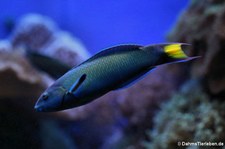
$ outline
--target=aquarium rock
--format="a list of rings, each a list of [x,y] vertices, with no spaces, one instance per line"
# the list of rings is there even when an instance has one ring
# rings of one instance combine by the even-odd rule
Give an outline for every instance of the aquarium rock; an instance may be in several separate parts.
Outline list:
[[[192,46],[190,54],[202,56],[198,61],[194,62],[191,68],[191,72],[193,77],[197,77],[202,79],[203,86],[207,89],[210,94],[214,96],[219,96],[223,98],[225,97],[225,57],[224,59],[225,51],[224,49],[225,45],[225,20],[224,22],[225,14],[225,2],[221,0],[201,0],[203,1],[192,0],[189,6],[185,12],[181,15],[179,20],[177,24],[174,28],[170,33],[168,37],[169,41],[190,43]]]
[[[0,93],[0,97],[15,98],[19,97],[28,98],[28,99],[32,98],[33,102],[35,101],[34,97],[38,97],[38,95],[49,85],[54,81],[42,73],[39,72],[32,67],[26,59],[26,58],[21,55],[21,54],[14,52],[5,51],[1,51],[0,54],[0,81],[1,83],[0,88],[1,92]],[[28,105],[32,107],[32,104]]]
[[[54,32],[58,31],[57,30],[57,26],[56,25],[50,18],[42,16],[43,15],[33,14],[29,14],[24,16],[23,16],[16,25],[14,30],[10,38],[13,46],[15,47],[20,46],[27,46],[32,49],[38,50],[42,47],[48,44],[54,37]]]
[[[45,74],[42,73],[33,68],[22,54],[17,52],[13,52],[9,49],[6,48],[6,50],[0,50],[0,83],[1,81],[0,90],[1,90],[0,95],[0,122],[1,120],[0,129],[0,143],[2,149],[15,148],[27,148],[28,146],[32,146],[32,148],[37,149],[41,147],[39,135],[39,124],[38,124],[41,120],[41,116],[38,116],[33,109],[34,104],[36,99],[43,91],[43,90],[53,82],[53,80]]]
[[[81,42],[76,38],[67,32],[61,31],[54,33],[54,39],[46,46],[42,47],[43,54],[47,55],[48,56],[53,57],[69,65],[70,66],[75,66],[79,64],[88,58],[89,58],[90,54],[89,53]]]
[[[177,24],[167,37],[169,41],[183,42],[193,44],[189,54],[202,56],[199,60],[191,63],[188,67],[190,71],[191,77],[178,93],[177,93],[166,103],[161,106],[161,111],[156,115],[153,130],[148,131],[149,137],[149,141],[142,143],[146,148],[153,149],[155,148],[168,149],[178,148],[178,142],[184,141],[185,142],[198,142],[196,141],[205,142],[225,142],[225,137],[224,133],[225,129],[225,111],[224,113],[225,105],[224,99],[225,97],[225,67],[224,65],[225,61],[224,57],[225,53],[224,46],[225,48],[225,20],[224,22],[225,14],[225,1],[213,0],[204,0],[200,1],[196,0],[192,0],[187,9],[181,16]],[[202,147],[190,146],[182,148],[207,148],[206,146]],[[180,67],[177,69],[184,69],[180,66],[176,65],[175,67]]]
[[[90,104],[80,107],[48,115],[40,116],[44,118],[56,119],[61,122],[63,121],[66,123],[63,129],[75,139],[73,140],[84,140],[81,146],[93,143],[97,144],[99,148],[103,145],[102,147],[109,146],[110,142],[113,142],[113,146],[123,146],[123,148],[140,148],[143,140],[146,138],[146,129],[152,128],[153,122],[152,118],[158,109],[160,104],[170,98],[171,94],[177,90],[187,77],[187,71],[178,67],[171,67],[172,65],[168,66],[163,66],[154,71],[150,75],[131,87],[124,90],[114,92],[113,91]],[[69,33],[62,31],[51,21],[47,21],[49,18],[38,15],[33,15],[35,21],[32,20],[32,15],[28,15],[26,20],[26,16],[20,22],[11,36],[9,40],[12,44],[13,49],[8,53],[8,57],[15,57],[21,48],[28,48],[42,54],[56,58],[72,66],[75,66],[89,57],[89,55],[87,51],[81,43]],[[10,86],[5,88],[4,96],[11,99],[12,96],[18,97],[11,100],[16,103],[15,105],[19,110],[24,109],[20,106],[16,105],[21,102],[15,99],[24,99],[24,103],[31,98],[31,104],[25,104],[26,107],[33,108],[34,100],[36,100],[38,95],[49,85],[54,81],[44,72],[39,71],[30,65],[25,56],[20,53],[18,56],[25,64],[16,61],[16,58],[7,58],[9,62],[16,66],[15,70],[10,68],[7,72],[12,73],[13,77],[8,77],[8,75],[3,73],[4,75],[3,79],[9,81],[4,84]],[[80,136],[79,132],[88,133],[87,129],[94,132],[92,134],[92,139],[86,139],[87,135],[82,137]],[[84,121],[86,123],[80,127],[78,132],[71,134],[71,130],[76,130],[78,125]],[[36,122],[37,124],[43,121],[37,117]],[[71,126],[71,129],[67,129],[72,123],[76,123],[76,125]],[[99,131],[95,132],[97,128],[106,128]],[[23,115],[16,120],[21,122]],[[116,139],[112,136],[119,136],[121,139]],[[7,61],[2,61],[4,67]],[[32,68],[26,71],[26,67]],[[14,81],[14,78],[19,80],[18,82]],[[34,111],[28,112],[32,115]],[[29,85],[22,84],[28,82]],[[34,85],[36,90],[33,90]],[[30,19],[31,21],[26,21]]]
[[[90,55],[83,44],[77,38],[73,37],[70,33],[63,31],[60,30],[57,26],[54,21],[47,17],[41,15],[35,14],[29,14],[24,16],[23,16],[16,26],[10,38],[13,47],[21,47],[21,46],[29,50],[33,50],[42,54],[53,57],[62,61],[71,66],[75,66],[88,58]]]
[[[0,90],[0,99],[1,103],[0,110],[0,122],[1,120],[0,129],[0,140],[1,148],[27,148],[31,147],[35,149],[43,148],[47,148],[52,145],[52,141],[44,141],[41,137],[45,135],[54,135],[54,133],[60,133],[64,130],[59,127],[53,128],[47,132],[43,135],[41,131],[46,128],[43,124],[47,118],[59,125],[59,121],[68,121],[67,114],[59,116],[58,112],[44,115],[36,113],[33,108],[38,97],[48,86],[54,82],[53,78],[46,72],[36,69],[27,58],[25,52],[29,50],[57,58],[71,66],[78,64],[89,56],[88,53],[82,44],[76,39],[67,33],[59,30],[54,23],[49,18],[38,15],[27,15],[19,22],[9,39],[1,40],[0,43],[0,83],[1,81]],[[51,137],[54,139],[58,139],[57,142],[62,145],[70,144],[67,138],[62,139],[55,137]],[[75,120],[69,119],[68,124]],[[75,148],[72,144],[70,147]],[[65,52],[65,55],[61,54]]]
[[[11,51],[12,50],[12,46],[9,40],[1,40],[0,43],[0,54],[2,52]]]
[[[147,143],[143,143],[147,148],[152,149],[156,148],[167,149],[171,149],[178,148],[178,142],[219,142],[225,142],[225,133],[224,135],[225,128],[225,119],[224,121],[225,114],[224,110],[225,106],[225,103],[217,100],[211,100],[209,96],[203,91],[199,82],[195,80],[193,80],[186,83],[180,93],[175,95],[168,103],[163,104],[161,112],[159,112],[155,118],[155,126],[153,130],[149,132],[151,142]]]

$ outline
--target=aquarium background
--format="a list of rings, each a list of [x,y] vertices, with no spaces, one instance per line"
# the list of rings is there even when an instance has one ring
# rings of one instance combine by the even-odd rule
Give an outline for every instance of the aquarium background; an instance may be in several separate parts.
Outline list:
[[[93,1],[73,0],[68,0],[64,1],[60,0],[33,1],[29,0],[19,1],[8,1],[4,0],[0,2],[1,15],[0,16],[1,25],[0,23],[0,37],[6,37],[7,35],[5,27],[7,21],[11,20],[14,22],[19,20],[24,15],[28,13],[36,13],[48,16],[54,20],[58,24],[61,29],[68,31],[80,39],[91,53],[95,53],[104,48],[120,44],[132,43],[135,44],[148,44],[161,42],[165,41],[165,34],[167,33],[174,23],[182,9],[187,6],[188,0],[175,0],[167,1],[159,0],[155,1],[143,0],[140,1],[136,0],[125,0],[121,1],[117,0],[110,0],[106,1],[102,0]]]
[[[115,0],[103,1],[74,1],[70,0],[62,1],[57,0],[51,1],[0,1],[0,90],[0,149],[22,148],[27,149],[141,149],[207,148],[224,148],[225,136],[225,111],[225,64],[224,53],[225,45],[225,1],[213,0],[177,0],[165,1],[129,0],[119,1]],[[183,63],[160,66],[144,78],[132,86],[123,90],[113,91],[98,99],[86,105],[68,110],[50,113],[39,113],[34,110],[34,105],[41,93],[58,78],[70,69],[104,48],[120,44],[139,44],[144,45],[163,42],[179,42],[192,44],[184,51],[191,56],[201,56],[194,60]],[[203,142],[202,146],[192,146],[181,143],[184,142]]]

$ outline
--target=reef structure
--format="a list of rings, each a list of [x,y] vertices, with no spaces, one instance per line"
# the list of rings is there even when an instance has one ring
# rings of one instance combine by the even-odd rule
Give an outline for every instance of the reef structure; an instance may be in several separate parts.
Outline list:
[[[33,146],[46,135],[55,136],[51,133],[62,133],[66,136],[62,143],[66,140],[79,140],[84,140],[78,142],[78,147],[83,148],[113,148],[141,148],[142,141],[146,136],[145,130],[152,127],[152,118],[159,107],[160,103],[168,99],[172,94],[185,79],[180,76],[185,76],[179,67],[172,67],[163,66],[153,72],[148,76],[133,86],[125,90],[110,93],[87,105],[69,110],[40,116],[39,114],[35,113],[33,109],[35,101],[43,90],[55,80],[49,74],[33,67],[24,54],[24,49],[28,47],[28,50],[58,59],[71,67],[76,65],[83,61],[89,57],[89,53],[79,41],[67,32],[60,30],[54,22],[47,17],[35,14],[30,14],[21,18],[7,41],[1,41],[0,58],[1,65],[0,70],[1,80],[8,80],[1,86],[3,92],[0,93],[0,98],[2,107],[7,107],[10,101],[11,106],[6,108],[2,108],[1,114],[7,111],[11,115],[7,116],[3,117],[2,121],[13,124],[7,126],[1,127],[5,130],[10,131],[15,125],[13,116],[19,111],[20,115],[15,119],[23,125],[28,125],[25,121],[22,123],[24,115],[30,114],[27,116],[33,118],[31,123],[36,125],[27,126],[27,131],[18,126],[16,134],[27,136],[33,136],[32,134],[23,135],[34,129],[38,132],[34,135],[35,139],[28,137],[25,140]],[[43,134],[39,130],[44,130],[50,125],[56,127]],[[17,142],[10,144],[5,142],[6,147],[12,147],[17,146]],[[9,137],[9,139],[15,140],[12,136],[18,135],[7,135],[2,134],[0,137]],[[82,135],[88,130],[94,139],[90,139],[88,135]],[[45,141],[37,147],[51,145]],[[60,124],[64,126],[60,130]],[[97,132],[97,128],[103,128]],[[51,119],[50,122],[45,119]],[[79,128],[79,132],[75,131]]]
[[[197,77],[202,79],[204,84],[202,85],[207,89],[209,93],[216,96],[221,96],[225,97],[225,65],[223,65],[224,61],[225,49],[225,24],[224,20],[225,16],[225,2],[217,0],[201,0],[203,1],[192,0],[188,8],[180,17],[177,24],[174,28],[170,33],[168,37],[168,41],[173,41],[191,43],[192,47],[189,54],[198,55],[202,57],[192,65],[191,69],[192,77]]]
[[[36,100],[40,95],[49,85],[53,83],[54,79],[48,74],[35,68],[27,58],[25,52],[25,48],[29,46],[29,50],[33,50],[36,52],[50,56],[56,55],[61,52],[69,53],[70,57],[57,56],[67,61],[63,62],[72,65],[77,65],[80,61],[84,61],[88,57],[88,53],[82,44],[77,40],[67,33],[56,28],[53,22],[48,18],[38,15],[31,14],[33,15],[24,16],[16,27],[9,39],[0,41],[0,83],[1,81],[0,90],[0,122],[1,120],[0,129],[1,133],[0,138],[1,149],[14,148],[59,148],[75,148],[74,142],[72,140],[68,135],[64,133],[60,126],[58,121],[68,114],[61,115],[57,113],[42,115],[35,112],[33,108]],[[52,140],[56,140],[57,144],[51,144]],[[49,135],[50,140],[42,139]],[[44,53],[43,49],[48,47],[48,51]],[[59,44],[55,44],[56,40]]]
[[[145,143],[146,148],[158,148],[167,149],[178,148],[178,142],[210,142],[225,143],[225,137],[224,133],[225,127],[225,122],[224,118],[225,114],[224,110],[225,100],[225,65],[223,65],[225,61],[224,57],[225,53],[225,24],[224,20],[225,16],[225,1],[213,0],[201,0],[203,1],[192,0],[187,8],[180,17],[177,24],[173,29],[168,36],[168,40],[172,41],[190,43],[192,46],[190,54],[202,56],[199,60],[192,63],[189,66],[190,77],[179,92],[178,92],[165,104],[161,105],[161,111],[156,115],[155,119],[154,128],[148,132],[150,139],[149,143]],[[192,146],[183,146],[183,148],[196,148]],[[198,146],[197,148],[207,148],[207,146]],[[178,69],[184,69],[177,65]],[[213,146],[208,146],[209,148]]]

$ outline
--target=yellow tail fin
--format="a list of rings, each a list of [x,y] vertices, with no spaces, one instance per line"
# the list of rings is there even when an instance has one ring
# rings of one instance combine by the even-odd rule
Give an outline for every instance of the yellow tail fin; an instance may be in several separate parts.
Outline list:
[[[164,51],[169,57],[177,59],[184,59],[189,57],[183,52],[181,45],[183,44],[176,43],[175,44],[171,44],[164,46]]]

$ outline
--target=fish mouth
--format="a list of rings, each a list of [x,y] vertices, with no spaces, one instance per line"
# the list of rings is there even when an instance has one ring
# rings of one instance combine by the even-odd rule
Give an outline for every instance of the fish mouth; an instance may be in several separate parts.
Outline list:
[[[35,110],[35,111],[39,112],[43,112],[43,107],[37,104],[36,104],[34,108]]]
[[[44,106],[40,105],[35,105],[34,109],[35,109],[36,112],[55,112],[59,110],[61,109],[49,109],[51,108],[46,109]]]
[[[44,103],[40,101],[43,99],[39,98],[35,104],[34,108],[36,112],[45,112],[45,104],[42,104]]]

